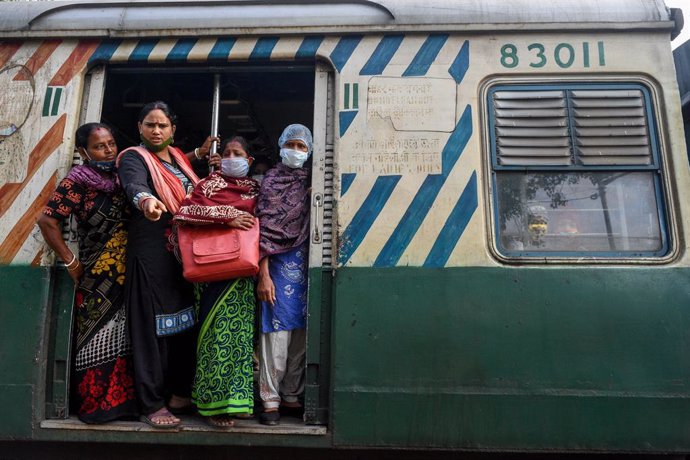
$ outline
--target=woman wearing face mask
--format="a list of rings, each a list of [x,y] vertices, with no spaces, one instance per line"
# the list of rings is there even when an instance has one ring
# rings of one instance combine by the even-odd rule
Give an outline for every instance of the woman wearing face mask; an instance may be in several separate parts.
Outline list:
[[[159,101],[144,105],[140,113],[138,126],[143,145],[127,149],[118,156],[118,173],[127,197],[134,209],[129,229],[127,266],[126,303],[130,315],[131,333],[134,351],[136,386],[143,414],[142,420],[155,428],[172,428],[180,425],[180,419],[173,414],[192,410],[191,398],[191,385],[194,373],[194,352],[196,340],[192,285],[183,279],[181,265],[173,252],[175,244],[172,228],[172,219],[180,204],[199,180],[193,171],[187,155],[171,145],[176,128],[176,117],[166,103]],[[209,138],[203,147],[211,144]]]
[[[254,311],[255,305],[253,278],[240,278],[195,285],[198,302],[198,316],[200,327],[197,349],[197,364],[192,395],[192,399],[199,413],[213,426],[224,428],[234,426],[234,415],[248,416],[253,410],[253,368],[252,364]],[[175,217],[176,222],[181,225],[224,224],[244,231],[259,223],[254,216],[259,184],[247,176],[253,158],[249,156],[247,142],[241,137],[233,137],[225,142],[222,149],[222,157],[214,154],[209,163],[216,171],[198,183],[193,192],[182,204]]]
[[[261,224],[260,252],[261,256],[257,293],[262,306],[262,319],[260,345],[260,395],[265,409],[260,418],[261,424],[272,425],[279,424],[280,412],[298,414],[303,410],[298,399],[304,388],[304,371],[306,344],[307,273],[309,218],[309,172],[304,166],[312,149],[312,136],[308,128],[298,123],[286,127],[279,140],[281,162],[267,172],[262,183],[256,212]]]
[[[138,413],[133,380],[131,348],[126,329],[127,322],[124,304],[125,250],[127,239],[126,223],[129,216],[123,193],[113,169],[117,152],[117,147],[110,128],[100,123],[87,123],[76,131],[76,147],[84,161],[83,165],[74,167],[60,183],[37,223],[47,243],[64,263],[76,286],[75,305],[75,356],[72,373],[71,401],[80,419],[87,423],[100,423],[122,418],[136,417]],[[79,255],[72,253],[63,240],[61,226],[72,215],[77,220]]]

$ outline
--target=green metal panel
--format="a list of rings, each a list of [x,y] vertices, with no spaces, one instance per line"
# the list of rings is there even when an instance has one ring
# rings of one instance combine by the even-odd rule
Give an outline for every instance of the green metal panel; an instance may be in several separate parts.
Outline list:
[[[3,422],[0,432],[0,439],[27,439],[31,437],[33,420],[42,414],[42,408],[35,396],[39,395],[41,388],[36,388],[43,375],[44,364],[43,341],[45,326],[45,314],[49,296],[49,269],[26,266],[0,266],[0,277],[2,285],[2,293],[0,300],[0,402]]]
[[[74,292],[74,283],[68,274],[66,268],[55,268],[51,271],[52,277],[50,285],[49,318],[48,333],[44,339],[47,345],[46,378],[46,418],[66,418],[68,415],[70,372],[71,340],[72,335]]]
[[[326,424],[328,420],[330,367],[330,348],[332,277],[332,269],[318,267],[309,270],[309,304],[306,370],[305,395],[305,414],[306,422],[310,424]]]
[[[690,273],[687,269],[610,267],[588,268],[527,268],[377,269],[339,268],[335,284],[332,427],[336,446],[382,446],[501,449],[564,449],[690,451],[690,312]]]

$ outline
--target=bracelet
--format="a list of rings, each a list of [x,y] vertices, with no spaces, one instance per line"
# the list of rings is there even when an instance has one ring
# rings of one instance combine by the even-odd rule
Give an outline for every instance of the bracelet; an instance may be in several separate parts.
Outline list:
[[[80,262],[78,259],[76,262],[76,265],[72,268],[71,269],[68,265],[67,267],[68,271],[72,271],[76,270],[79,266]]]
[[[69,266],[70,266],[74,263],[76,259],[76,255],[72,253],[73,257],[69,263],[65,264],[65,265],[69,270]]]
[[[196,160],[200,160],[203,158],[199,156],[199,150],[200,150],[199,148],[195,148],[194,151],[194,156],[198,159]]]

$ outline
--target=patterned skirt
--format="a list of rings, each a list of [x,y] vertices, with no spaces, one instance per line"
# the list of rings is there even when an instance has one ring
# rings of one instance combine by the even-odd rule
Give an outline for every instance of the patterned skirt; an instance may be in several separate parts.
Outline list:
[[[253,328],[255,303],[254,284],[251,278],[240,279],[196,285],[200,329],[197,347],[197,363],[192,394],[192,400],[202,416],[249,413],[253,412]]]

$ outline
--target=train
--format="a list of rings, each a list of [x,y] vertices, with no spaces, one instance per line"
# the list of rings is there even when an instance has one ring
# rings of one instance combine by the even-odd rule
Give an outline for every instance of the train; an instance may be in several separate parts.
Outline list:
[[[670,41],[683,25],[682,13],[658,0],[334,0],[178,0],[0,2],[0,322],[0,441],[292,447],[335,449],[430,449],[489,452],[690,453],[690,201],[690,173],[679,92]],[[214,94],[219,94],[218,127],[220,135],[243,134],[260,154],[274,155],[279,132],[289,123],[303,123],[313,130],[305,421],[268,428],[246,420],[225,432],[191,422],[170,433],[127,421],[98,425],[83,425],[69,410],[73,284],[34,224],[59,181],[78,160],[73,132],[83,122],[102,121],[113,127],[120,148],[137,144],[136,115],[144,103],[159,99],[169,102],[179,116],[176,146],[193,149],[208,135]],[[63,231],[76,252],[74,227]]]

